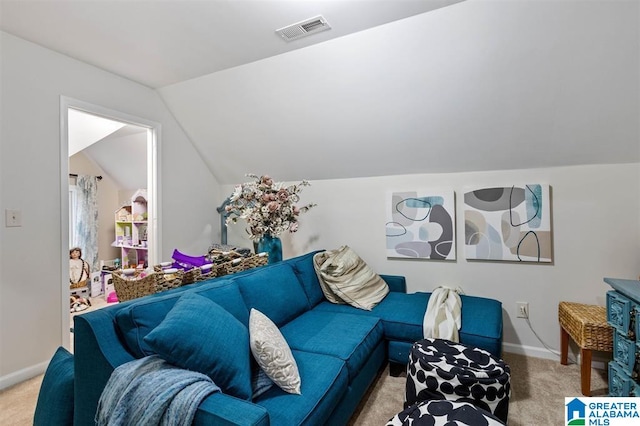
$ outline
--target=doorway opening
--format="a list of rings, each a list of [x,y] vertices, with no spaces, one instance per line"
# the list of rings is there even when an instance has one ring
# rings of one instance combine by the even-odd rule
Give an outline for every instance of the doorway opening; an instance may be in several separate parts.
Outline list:
[[[144,226],[145,239],[135,243],[141,247],[138,251],[149,266],[156,264],[159,258],[161,243],[160,227],[158,214],[160,210],[159,187],[159,144],[161,127],[159,123],[67,97],[61,97],[61,216],[61,231],[62,257],[61,261],[62,323],[62,346],[70,348],[69,317],[70,272],[66,252],[74,243],[72,223],[73,215],[72,203],[74,195],[72,188],[75,177],[70,176],[70,164],[73,156],[74,165],[92,164],[110,176],[111,187],[118,187],[117,180],[128,182],[118,193],[118,198],[110,213],[103,208],[98,221],[113,228],[115,224],[114,213],[124,204],[123,200],[138,195],[138,189],[144,190],[146,199]],[[97,249],[100,260],[117,257],[116,253],[123,253],[125,249],[111,247],[118,237],[113,233],[109,236],[102,235],[101,250]],[[81,138],[75,138],[82,122],[91,124],[92,118],[98,124],[86,126],[92,134],[83,134]],[[99,267],[92,267],[92,272],[100,272]],[[78,117],[87,120],[78,122]],[[103,129],[99,126],[103,124],[107,124]]]

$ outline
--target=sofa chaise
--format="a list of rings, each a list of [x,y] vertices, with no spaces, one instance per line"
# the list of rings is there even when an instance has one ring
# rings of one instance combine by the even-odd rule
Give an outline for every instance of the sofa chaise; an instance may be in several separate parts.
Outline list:
[[[211,394],[199,405],[193,425],[343,425],[347,423],[369,387],[387,362],[404,369],[412,343],[422,338],[422,324],[430,293],[406,293],[405,277],[381,275],[391,291],[373,310],[367,311],[342,304],[332,304],[325,299],[313,266],[314,252],[266,266],[193,284],[76,316],[74,322],[74,425],[93,425],[100,396],[114,369],[127,362],[154,354],[145,337],[160,325],[179,299],[188,292],[194,292],[215,302],[244,325],[248,327],[249,311],[254,308],[265,314],[279,329],[289,346],[297,364],[301,380],[301,395],[290,394],[274,386],[254,399],[224,391]],[[460,341],[486,350],[497,357],[501,356],[503,322],[501,302],[491,299],[462,295],[462,326],[460,330]]]

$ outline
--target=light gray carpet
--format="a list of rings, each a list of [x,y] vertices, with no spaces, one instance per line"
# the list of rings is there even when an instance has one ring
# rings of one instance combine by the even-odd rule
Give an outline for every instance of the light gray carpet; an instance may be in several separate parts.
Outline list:
[[[574,364],[563,366],[557,361],[528,357],[506,353],[504,358],[511,368],[512,373],[511,380],[512,391],[509,408],[509,426],[547,425],[559,425],[564,423],[564,397],[573,396],[580,396],[580,370],[578,365]],[[402,410],[404,395],[405,377],[390,377],[386,368],[380,375],[376,383],[370,390],[350,421],[350,426],[360,425],[365,426],[384,425],[393,415]],[[35,407],[42,376],[38,376],[0,392],[0,425],[27,426],[32,424]],[[592,396],[604,396],[608,391],[605,371],[593,369],[591,382]]]
[[[559,425],[564,423],[564,397],[581,396],[580,383],[580,367],[575,364],[564,366],[556,361],[505,353],[504,358],[511,368],[511,393],[508,418],[510,426]],[[386,421],[403,409],[405,377],[390,377],[386,368],[351,420],[350,426],[384,425]],[[592,369],[591,388],[593,396],[604,396],[608,393],[606,371]]]

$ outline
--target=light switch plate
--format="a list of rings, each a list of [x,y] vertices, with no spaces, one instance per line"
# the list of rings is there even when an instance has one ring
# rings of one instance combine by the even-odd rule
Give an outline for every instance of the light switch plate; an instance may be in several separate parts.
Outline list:
[[[6,209],[5,212],[5,223],[6,227],[21,227],[22,225],[22,219],[21,212],[20,210],[12,209]]]

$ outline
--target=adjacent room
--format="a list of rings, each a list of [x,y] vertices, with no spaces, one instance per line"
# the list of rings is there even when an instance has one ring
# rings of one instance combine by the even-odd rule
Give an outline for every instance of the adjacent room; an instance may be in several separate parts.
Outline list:
[[[634,396],[637,374],[619,351],[634,351],[640,288],[640,9],[639,1],[495,0],[296,0],[42,1],[0,0],[0,198],[5,218],[0,237],[0,424],[105,424],[116,419],[126,384],[117,371],[131,378],[145,368],[170,371],[176,379],[154,378],[150,390],[187,380],[199,383],[167,403],[191,403],[161,412],[201,424],[269,424],[392,425],[450,420],[461,424],[560,424],[585,418],[583,398]],[[470,373],[478,383],[458,379]]]

